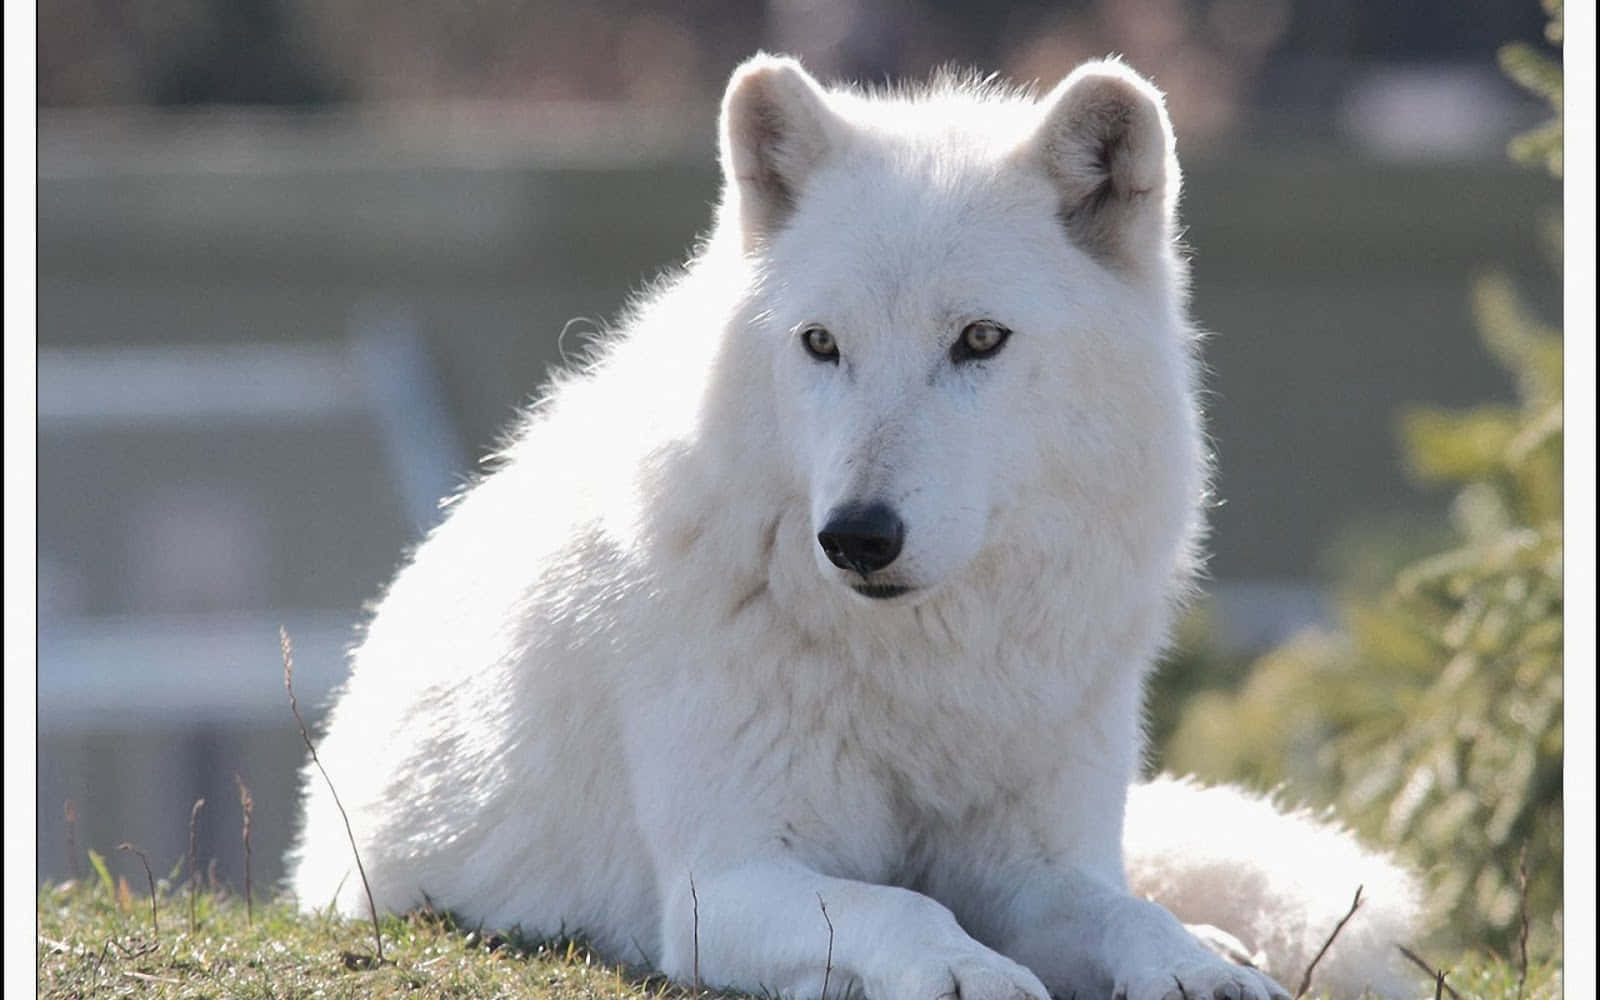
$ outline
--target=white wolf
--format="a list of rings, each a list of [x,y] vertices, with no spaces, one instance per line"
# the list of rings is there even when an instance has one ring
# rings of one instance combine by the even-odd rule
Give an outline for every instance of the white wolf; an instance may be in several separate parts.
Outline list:
[[[1264,972],[1221,958],[1228,931],[1247,939],[1281,978],[1297,977],[1363,883],[1368,901],[1318,968],[1318,984],[1350,992],[1404,988],[1386,956],[1408,931],[1414,900],[1409,876],[1330,829],[1240,793],[1167,780],[1129,791],[1141,763],[1141,691],[1193,572],[1207,473],[1174,215],[1180,176],[1160,94],[1117,61],[1083,65],[1043,98],[951,78],[906,95],[824,90],[793,60],[758,55],[733,74],[721,112],[724,197],[713,229],[686,268],[644,300],[581,374],[562,379],[500,456],[500,466],[463,494],[378,604],[320,747],[381,906],[401,910],[429,900],[473,920],[541,935],[581,932],[605,955],[718,987],[804,998],[853,992],[875,1000],[1285,997]],[[304,830],[290,866],[301,905],[365,909],[342,825],[319,776],[307,772]]]

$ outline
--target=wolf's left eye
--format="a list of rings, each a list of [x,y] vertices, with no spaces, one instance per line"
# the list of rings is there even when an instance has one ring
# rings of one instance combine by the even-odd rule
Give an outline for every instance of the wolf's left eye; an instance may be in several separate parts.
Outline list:
[[[832,334],[824,327],[817,325],[810,325],[802,330],[800,336],[805,349],[817,360],[837,363],[839,355],[838,345]]]
[[[953,362],[958,363],[986,358],[996,353],[1004,344],[1011,334],[1009,329],[993,321],[983,320],[967,325],[956,342],[951,347],[951,357]]]

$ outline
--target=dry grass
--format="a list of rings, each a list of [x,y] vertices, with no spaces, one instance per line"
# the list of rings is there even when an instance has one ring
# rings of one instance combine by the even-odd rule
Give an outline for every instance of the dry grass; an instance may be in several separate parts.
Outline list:
[[[351,998],[407,994],[424,997],[517,997],[583,1000],[689,1000],[696,995],[660,978],[596,960],[580,942],[527,942],[513,934],[460,927],[447,917],[429,912],[382,918],[387,960],[381,964],[366,961],[372,933],[368,923],[300,913],[282,900],[258,906],[249,920],[242,896],[225,890],[202,892],[197,899],[197,929],[168,930],[154,940],[141,913],[144,906],[99,883],[74,882],[42,888],[38,897],[38,956],[39,996],[55,998],[133,995],[163,999],[207,997],[274,998],[312,997]],[[160,882],[156,891],[162,906],[184,906],[182,887]]]

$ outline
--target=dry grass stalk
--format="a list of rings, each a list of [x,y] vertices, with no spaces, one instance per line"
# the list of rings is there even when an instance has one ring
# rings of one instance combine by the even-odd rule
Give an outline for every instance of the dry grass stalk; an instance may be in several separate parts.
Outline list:
[[[1429,963],[1415,952],[1403,945],[1397,945],[1398,950],[1411,962],[1435,978],[1436,988],[1436,1000],[1443,1000],[1438,996],[1441,990],[1448,993],[1455,1000],[1461,1000],[1460,994],[1451,986],[1444,981],[1446,972]]]
[[[819,892],[818,895],[819,906],[824,920],[828,928],[828,942],[823,981],[820,1000],[827,1000],[827,991],[831,974],[831,959],[834,942],[834,929],[831,919],[828,915],[825,902]]]
[[[78,857],[76,834],[77,811],[75,805],[71,799],[67,799],[64,804],[65,835],[70,875],[74,882],[80,882],[82,877]]]
[[[131,843],[124,842],[118,846],[118,850],[134,853],[140,858],[147,876],[149,890],[152,920],[152,939],[159,941],[159,931],[157,919],[157,899],[153,874],[146,853]]]
[[[698,910],[698,897],[692,873],[689,874],[689,886],[691,891],[692,911],[692,937],[693,955],[692,964],[693,990],[697,995],[701,990],[701,983],[699,967]]]
[[[292,685],[293,662],[291,641],[286,629],[280,627],[280,646],[284,669],[284,681],[292,712],[297,722],[301,735],[312,761],[326,782],[345,827],[357,868],[366,896],[375,937],[377,961],[383,962],[383,948],[381,930],[375,903],[348,817],[332,781],[318,756],[304,721],[298,709]]]
[[[248,787],[240,775],[236,772],[235,779],[239,793],[242,816],[242,836],[244,860],[244,888],[248,926],[253,926],[253,895],[251,853],[251,822],[253,810],[253,797]]]
[[[1528,907],[1528,892],[1529,888],[1526,843],[1519,853],[1519,898],[1520,920],[1519,947],[1519,970],[1517,986],[1517,1000],[1523,1000],[1528,968],[1528,942],[1530,926]]]
[[[1358,886],[1349,909],[1344,917],[1340,919],[1327,939],[1307,967],[1296,995],[1296,1000],[1305,996],[1309,991],[1315,967],[1332,945],[1346,924],[1355,914],[1362,902],[1361,896],[1364,886]]]
[[[196,857],[196,829],[198,816],[206,800],[202,797],[196,800],[192,808],[189,823],[189,834],[187,860],[189,891],[189,918],[191,934],[197,933],[198,929],[196,902],[200,877]]]

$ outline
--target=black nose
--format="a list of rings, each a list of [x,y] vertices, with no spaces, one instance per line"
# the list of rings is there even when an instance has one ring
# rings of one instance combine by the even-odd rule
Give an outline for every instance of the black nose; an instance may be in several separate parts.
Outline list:
[[[817,537],[825,555],[836,566],[865,575],[888,566],[895,560],[901,551],[904,538],[904,524],[891,508],[880,502],[862,506],[852,505],[839,508],[831,513],[827,523]]]

